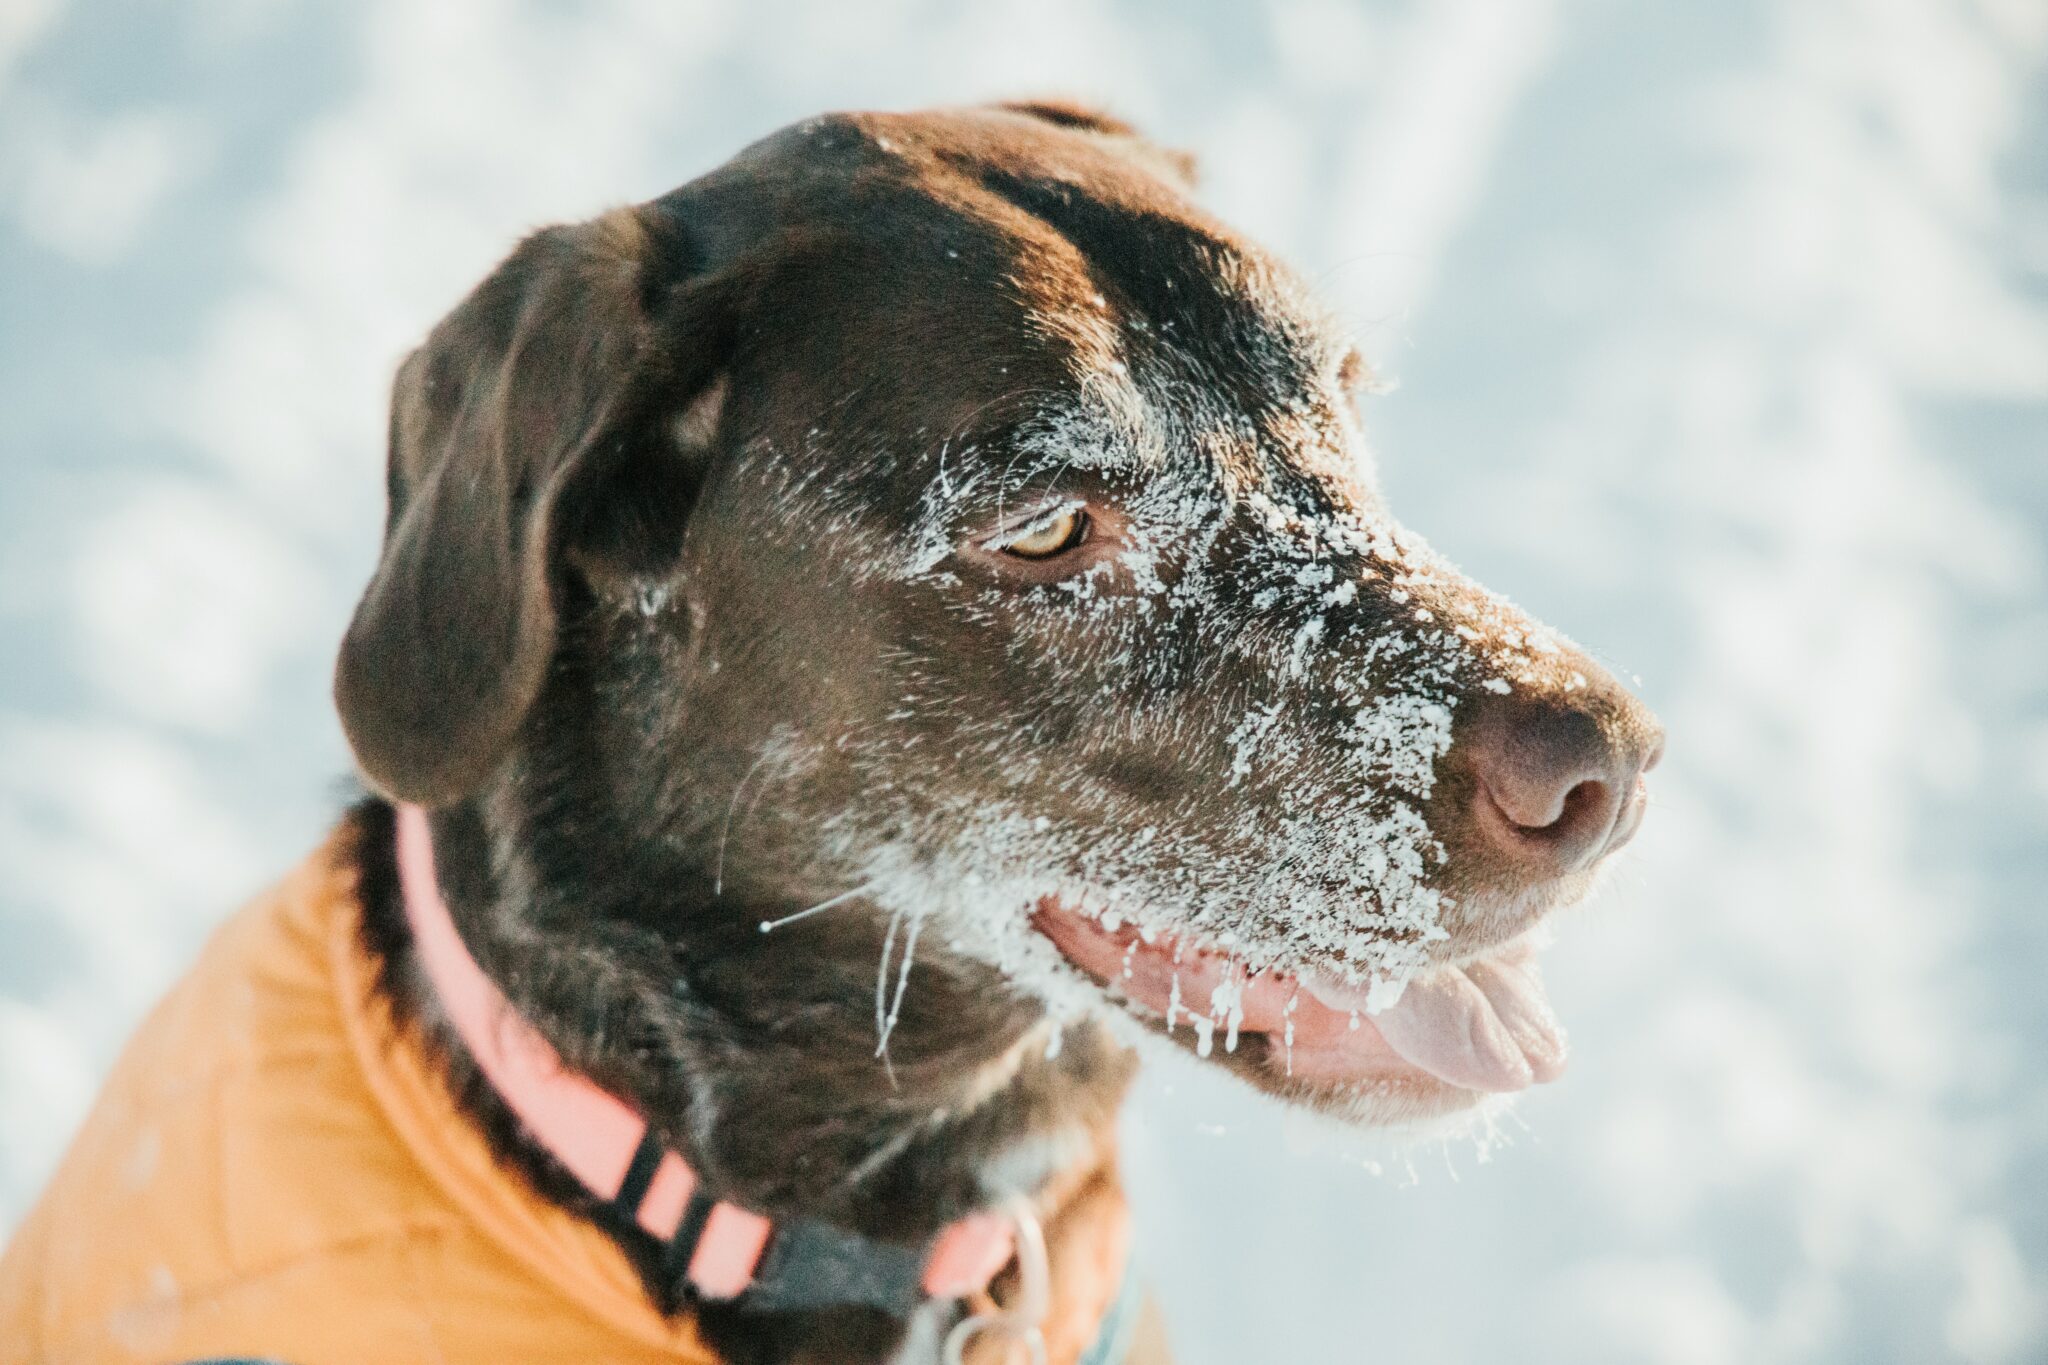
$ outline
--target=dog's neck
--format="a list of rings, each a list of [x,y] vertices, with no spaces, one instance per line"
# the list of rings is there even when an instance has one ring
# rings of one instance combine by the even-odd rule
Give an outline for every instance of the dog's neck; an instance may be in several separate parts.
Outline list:
[[[644,1114],[656,1136],[686,1158],[714,1193],[774,1218],[816,1218],[882,1241],[923,1242],[948,1223],[1011,1194],[1032,1194],[1061,1168],[1088,1153],[1118,1107],[1132,1067],[1128,1056],[1094,1028],[1071,1029],[1056,1050],[1036,1008],[978,982],[920,981],[934,998],[904,1013],[891,1040],[893,1083],[865,1029],[874,965],[859,937],[844,931],[779,943],[780,958],[763,958],[758,923],[798,907],[720,903],[705,879],[644,856],[625,839],[606,847],[601,826],[500,832],[480,801],[448,808],[432,819],[440,885],[460,934],[487,975],[570,1067]],[[453,1089],[502,1156],[544,1195],[605,1225],[637,1265],[654,1301],[674,1309],[678,1291],[654,1241],[620,1220],[533,1142],[454,1038],[416,957],[398,889],[392,810],[369,806],[368,931],[398,1011],[420,1023],[447,1058]],[[707,1307],[699,1318],[712,1334],[811,1336],[825,1316],[832,1341],[870,1333],[878,1358],[902,1327],[865,1312],[789,1315],[806,1321],[768,1324]]]
[[[619,1217],[669,1245],[668,1265],[701,1294],[720,1301],[748,1293],[788,1305],[805,1302],[822,1260],[832,1267],[829,1279],[861,1285],[870,1302],[910,1311],[920,1294],[951,1300],[984,1290],[1014,1251],[1007,1217],[991,1210],[949,1224],[921,1260],[894,1248],[796,1224],[775,1237],[782,1253],[767,1255],[774,1226],[755,1212],[712,1197],[685,1157],[662,1144],[645,1119],[627,1104],[564,1066],[552,1048],[521,1020],[463,943],[437,883],[428,815],[410,804],[396,811],[396,846],[401,896],[419,967],[433,989],[439,1010],[473,1062],[528,1134],[591,1194],[610,1202]]]

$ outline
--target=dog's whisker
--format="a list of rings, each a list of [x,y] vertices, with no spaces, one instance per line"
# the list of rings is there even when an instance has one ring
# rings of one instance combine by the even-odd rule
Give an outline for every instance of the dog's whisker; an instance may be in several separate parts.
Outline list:
[[[885,1050],[888,1040],[899,1018],[921,926],[923,921],[922,916],[913,916],[908,924],[894,993],[883,1028],[878,1050]]]
[[[764,920],[759,923],[759,930],[764,934],[794,922],[802,920],[844,903],[872,889],[874,884],[871,880],[804,909],[772,920]]]
[[[736,785],[723,824],[714,870],[714,897],[722,897],[722,873],[726,850],[740,798],[747,784],[768,759],[772,750],[765,747]]]
[[[916,1128],[904,1128],[881,1143],[866,1157],[856,1164],[848,1174],[843,1183],[847,1187],[858,1186],[878,1170],[893,1161],[907,1148],[917,1135]]]
[[[887,1048],[889,1037],[889,1022],[887,1012],[887,990],[888,974],[895,938],[904,913],[898,910],[892,913],[886,930],[878,967],[875,992],[875,1020],[878,1042],[875,1055],[881,1059],[892,1089],[897,1088],[897,1082]]]

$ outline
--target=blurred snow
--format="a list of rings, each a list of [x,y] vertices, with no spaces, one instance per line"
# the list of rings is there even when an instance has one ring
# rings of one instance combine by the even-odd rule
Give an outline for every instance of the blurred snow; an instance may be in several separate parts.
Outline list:
[[[1092,95],[1204,159],[1209,202],[1297,262],[1346,313],[1395,392],[1367,410],[1396,510],[1471,571],[1640,679],[1673,737],[1642,846],[1550,956],[1554,994],[1578,1044],[1573,1073],[1504,1122],[1506,1144],[1388,1156],[1183,1066],[1149,1075],[1129,1135],[1145,1248],[1185,1359],[1588,1362],[2031,1361],[2048,1353],[2048,926],[2040,908],[2048,845],[2048,11],[2035,0],[1831,0],[1784,6],[1297,0],[1266,6],[936,0],[407,4],[15,2],[0,7],[0,1219],[21,1213],[124,1035],[215,920],[307,849],[336,810],[346,759],[326,698],[326,668],[379,527],[382,406],[395,359],[525,228],[666,190],[779,124],[818,110],[1052,92]]]

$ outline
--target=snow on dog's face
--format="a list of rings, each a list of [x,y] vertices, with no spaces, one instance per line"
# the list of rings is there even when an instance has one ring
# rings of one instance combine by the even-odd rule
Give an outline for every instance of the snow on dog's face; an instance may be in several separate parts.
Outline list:
[[[1656,723],[1597,665],[1452,569],[1386,515],[1351,408],[1359,362],[1289,273],[1189,202],[1178,162],[1101,119],[1043,109],[827,117],[786,130],[661,200],[530,238],[405,363],[394,399],[390,530],[337,671],[339,706],[364,771],[387,793],[431,805],[470,802],[528,936],[623,982],[680,1059],[710,1114],[805,1102],[846,1130],[873,1057],[845,1034],[870,994],[892,1072],[890,1121],[966,1109],[1007,1077],[1106,1094],[1117,1075],[1097,1026],[1129,1039],[1171,1039],[1271,1090],[1372,1121],[1441,1112],[1557,1074],[1565,1049],[1530,960],[1544,913],[1581,895],[1601,858],[1634,832]],[[1033,1042],[1068,1046],[1059,1066],[1023,1060]],[[793,1065],[817,1083],[764,1093]]]
[[[735,453],[706,489],[692,532],[704,636],[686,708],[716,748],[724,877],[850,896],[887,920],[876,1026],[888,1030],[902,963],[986,962],[1062,1020],[1107,1019],[1125,1038],[1170,1037],[1271,1090],[1373,1121],[1440,1112],[1556,1075],[1565,1050],[1530,961],[1541,916],[1584,893],[1600,856],[1632,834],[1657,733],[1649,715],[1584,655],[1458,573],[1390,519],[1376,494],[1351,403],[1359,362],[1289,275],[1149,175],[1136,201],[1121,151],[1061,133],[1040,164],[976,162],[960,129],[875,119],[801,134],[862,160],[872,232],[840,236],[767,287],[790,306],[828,296],[809,335],[735,368],[721,422]],[[961,175],[935,216],[928,187],[941,166]]]

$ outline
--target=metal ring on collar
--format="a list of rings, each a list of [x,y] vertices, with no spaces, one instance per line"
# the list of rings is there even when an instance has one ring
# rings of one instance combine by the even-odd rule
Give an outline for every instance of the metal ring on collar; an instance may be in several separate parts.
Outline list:
[[[944,1365],[965,1365],[966,1346],[977,1335],[986,1331],[1005,1337],[1011,1346],[1022,1345],[1031,1365],[1045,1365],[1046,1353],[1041,1327],[1049,1311],[1051,1299],[1050,1270],[1044,1234],[1035,1212],[1029,1202],[1018,1196],[1003,1207],[1014,1226],[1019,1285],[1015,1301],[990,1312],[974,1314],[957,1323],[944,1341]]]

